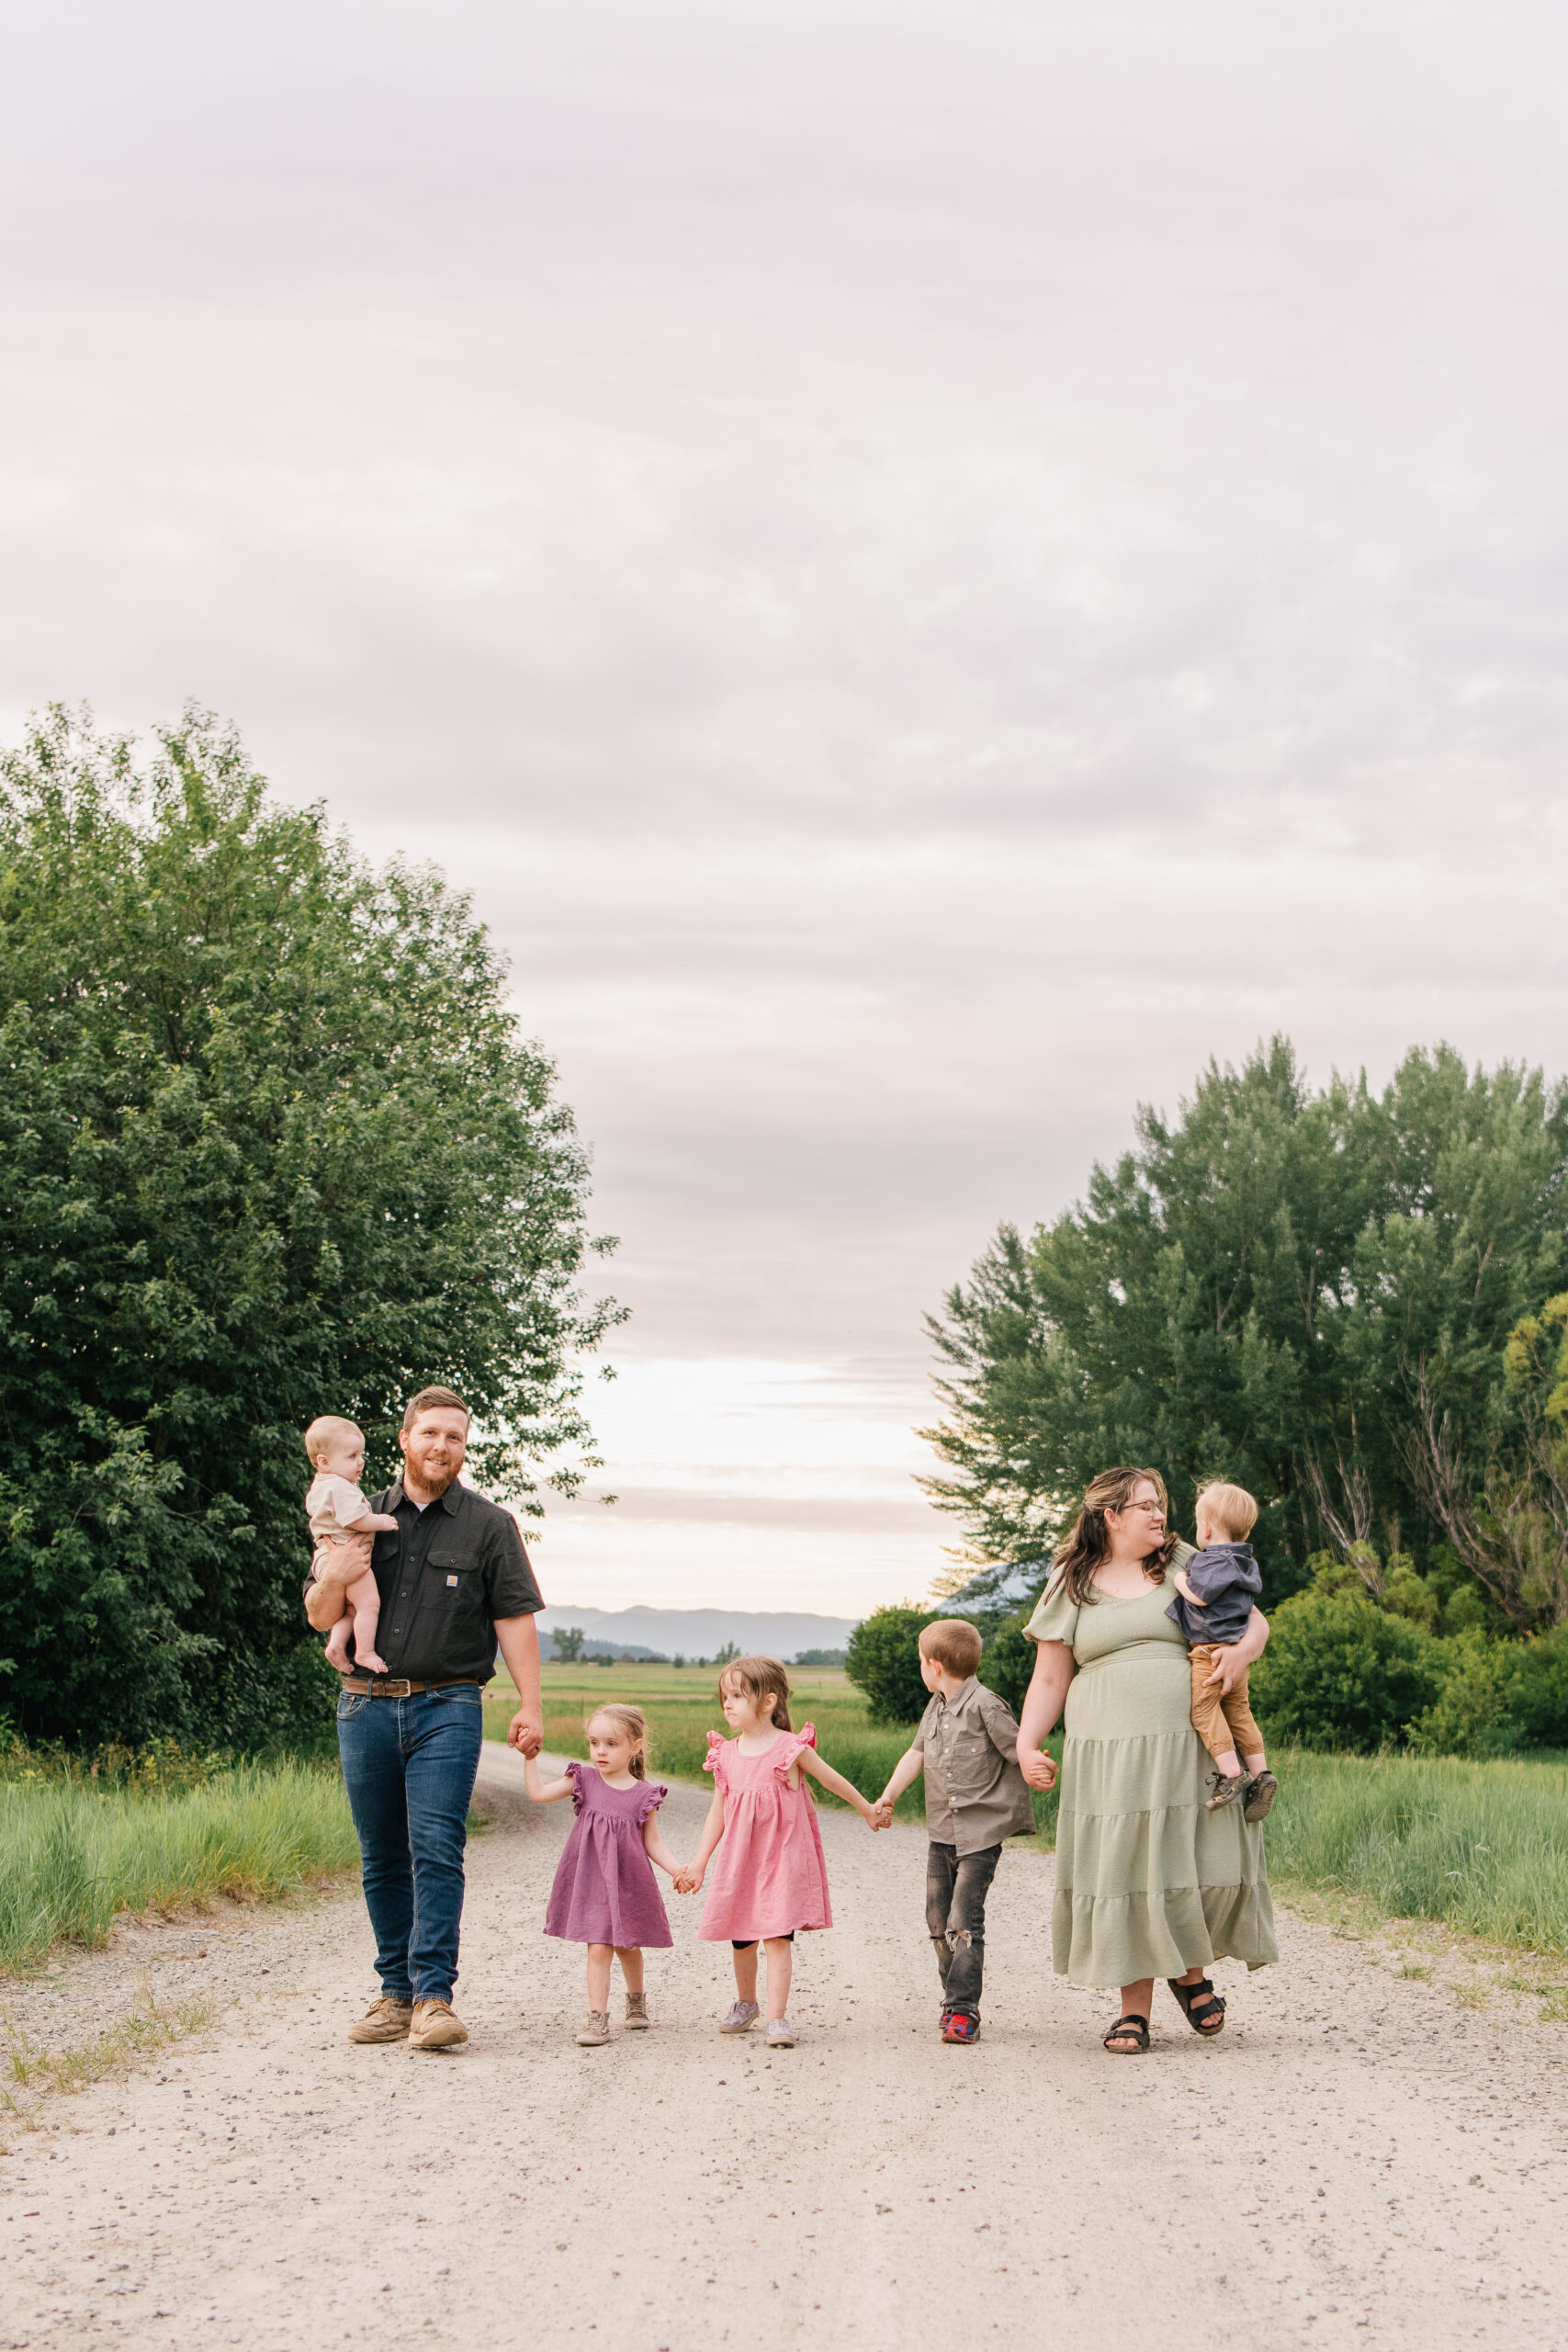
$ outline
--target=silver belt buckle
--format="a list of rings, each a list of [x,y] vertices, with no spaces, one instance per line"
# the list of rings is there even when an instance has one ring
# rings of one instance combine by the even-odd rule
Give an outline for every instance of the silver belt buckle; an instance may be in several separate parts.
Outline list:
[[[412,1681],[407,1678],[380,1677],[372,1679],[371,1685],[372,1695],[401,1697],[412,1695]]]

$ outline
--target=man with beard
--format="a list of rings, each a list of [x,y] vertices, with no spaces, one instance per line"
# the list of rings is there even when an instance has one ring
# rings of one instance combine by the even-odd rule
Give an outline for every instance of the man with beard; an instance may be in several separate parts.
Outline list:
[[[468,2039],[451,2005],[457,1970],[467,1821],[482,1738],[482,1687],[494,1674],[497,1645],[521,1698],[507,1737],[525,1757],[538,1754],[543,1736],[539,1643],[534,1615],[544,1604],[515,1522],[510,1513],[458,1483],[470,1421],[467,1406],[450,1388],[424,1387],[409,1402],[399,1436],[403,1473],[371,1506],[396,1520],[396,1530],[330,1546],[327,1559],[319,1555],[304,1598],[311,1626],[327,1631],[343,1613],[344,1588],[369,1562],[380,1594],[378,1645],[389,1671],[373,1676],[349,1667],[336,1707],[344,1781],[362,1852],[364,1894],[376,1939],[381,1994],[348,2037],[365,2044],[405,2039],[422,2052],[452,2049]]]

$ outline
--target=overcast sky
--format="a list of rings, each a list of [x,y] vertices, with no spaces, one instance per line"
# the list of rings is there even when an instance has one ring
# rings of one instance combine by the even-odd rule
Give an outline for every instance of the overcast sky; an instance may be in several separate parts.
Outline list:
[[[57,0],[7,33],[0,431],[0,733],[53,697],[142,729],[192,696],[234,718],[281,794],[324,800],[367,853],[430,855],[468,888],[513,956],[517,997],[595,1148],[600,1222],[624,1237],[614,1284],[633,1309],[601,1417],[620,1505],[563,1514],[538,1555],[551,1600],[857,1609],[924,1588],[953,1532],[912,1497],[930,1370],[919,1321],[1004,1216],[1028,1224],[1075,1198],[1145,1098],[1173,1107],[1201,1065],[1284,1027],[1318,1077],[1446,1035],[1472,1057],[1562,1061],[1568,338],[1561,293],[1568,25],[1546,5],[889,0],[270,5],[266,10]]]

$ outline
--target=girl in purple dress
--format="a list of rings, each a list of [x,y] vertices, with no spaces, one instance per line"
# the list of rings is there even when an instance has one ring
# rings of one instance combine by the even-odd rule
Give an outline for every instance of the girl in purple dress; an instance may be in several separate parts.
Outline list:
[[[577,1815],[558,1867],[547,1911],[546,1934],[587,1944],[589,2020],[575,2038],[581,2047],[602,2046],[610,2041],[608,2012],[613,1957],[620,1960],[626,1990],[626,2030],[644,2030],[650,2025],[644,1990],[643,1949],[671,1946],[669,1923],[651,1864],[656,1863],[673,1878],[681,1869],[658,1833],[657,1812],[668,1792],[645,1779],[646,1721],[639,1708],[616,1703],[599,1708],[586,1726],[591,1763],[570,1762],[563,1779],[545,1784],[535,1758],[525,1758],[525,1787],[532,1801],[550,1804],[570,1795]]]

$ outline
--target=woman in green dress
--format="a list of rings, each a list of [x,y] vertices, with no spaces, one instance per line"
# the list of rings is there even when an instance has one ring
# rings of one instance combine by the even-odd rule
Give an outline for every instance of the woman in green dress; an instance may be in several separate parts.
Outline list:
[[[1195,2030],[1209,2037],[1222,2030],[1225,2007],[1204,1973],[1215,1957],[1233,1956],[1256,1968],[1278,1957],[1260,1824],[1246,1824],[1241,1805],[1205,1810],[1210,1758],[1190,1722],[1191,1691],[1186,1642],[1166,1612],[1172,1593],[1165,1578],[1190,1553],[1167,1529],[1168,1496],[1156,1472],[1121,1467],[1100,1474],[1088,1489],[1075,1528],[1054,1560],[1052,1577],[1025,1631],[1038,1644],[1034,1669],[1021,1714],[1018,1761],[1032,1786],[1049,1790],[1057,1773],[1042,1743],[1066,1708],[1054,1918],[1055,1969],[1080,1984],[1121,1987],[1122,2015],[1104,2039],[1113,2055],[1146,2051],[1155,1977],[1165,1975]],[[1263,1650],[1269,1629],[1256,1609],[1245,1637],[1222,1653],[1218,1675],[1224,1689]]]

